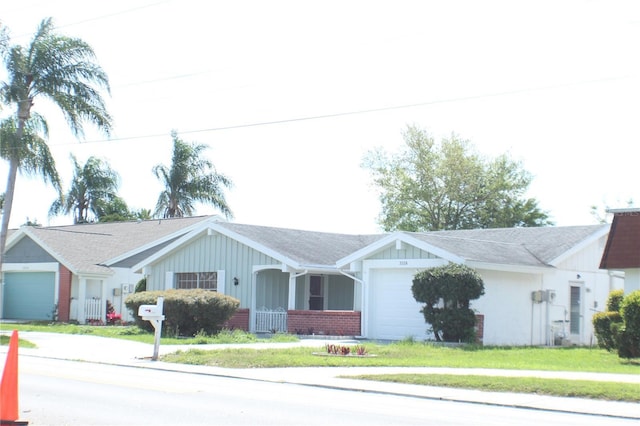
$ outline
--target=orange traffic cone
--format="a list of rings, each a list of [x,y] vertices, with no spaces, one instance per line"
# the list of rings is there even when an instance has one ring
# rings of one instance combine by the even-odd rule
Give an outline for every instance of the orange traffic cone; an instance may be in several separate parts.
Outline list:
[[[17,421],[18,417],[18,331],[14,330],[11,336],[5,366],[0,384],[0,425],[6,425],[25,424],[27,423]]]

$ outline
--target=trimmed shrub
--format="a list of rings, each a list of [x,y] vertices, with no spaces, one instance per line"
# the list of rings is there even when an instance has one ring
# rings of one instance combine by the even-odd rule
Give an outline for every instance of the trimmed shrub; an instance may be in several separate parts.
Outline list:
[[[429,323],[437,341],[454,342],[473,342],[476,336],[475,329],[476,318],[473,310],[469,308],[471,300],[477,299],[484,294],[484,285],[482,280],[475,270],[463,265],[450,263],[444,266],[426,269],[415,275],[412,286],[412,292],[416,301],[426,304],[421,311],[425,317],[425,321]]]
[[[146,286],[147,282],[146,281],[146,277],[141,279],[136,283],[135,290],[134,292],[137,293],[146,291]]]
[[[621,304],[624,298],[624,289],[617,289],[619,290],[614,290],[609,293],[606,304],[606,311],[613,312],[619,312]]]
[[[136,325],[145,330],[153,331],[153,327],[149,321],[142,320],[137,314],[140,305],[156,304],[158,296],[164,297],[163,305],[165,318],[163,332],[167,335],[194,337],[197,333],[217,334],[222,328],[224,323],[232,317],[239,307],[240,302],[235,298],[209,290],[196,289],[182,290],[173,289],[164,291],[146,291],[129,295],[124,304],[133,312]]]
[[[622,318],[624,326],[621,330],[618,351],[618,355],[622,358],[640,358],[640,290],[636,290],[625,297],[620,304],[620,314]]]
[[[622,324],[622,318],[619,312],[615,311],[608,311],[606,312],[599,312],[593,315],[592,320],[593,325],[598,344],[598,346],[609,351],[615,350],[618,346],[617,339],[619,331],[619,328]]]

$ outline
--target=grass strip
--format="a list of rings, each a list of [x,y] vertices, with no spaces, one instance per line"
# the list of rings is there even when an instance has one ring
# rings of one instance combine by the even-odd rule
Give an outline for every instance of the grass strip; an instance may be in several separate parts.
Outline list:
[[[418,385],[470,389],[486,391],[536,394],[564,397],[576,397],[603,400],[634,402],[640,402],[640,389],[638,384],[577,380],[536,378],[530,377],[506,377],[467,375],[425,374],[393,374],[389,375],[371,375],[343,376],[350,379],[357,379]]]
[[[29,341],[18,338],[18,346],[24,348],[34,348],[37,346],[36,345]],[[8,346],[10,341],[10,336],[6,335],[0,335],[0,346]]]
[[[162,360],[168,362],[236,368],[254,368],[348,366],[405,367],[436,367],[563,371],[601,372],[628,374],[640,374],[640,363],[619,359],[617,354],[594,348],[484,348],[469,350],[462,348],[451,348],[417,343],[412,345],[400,344],[390,344],[384,345],[365,343],[368,352],[377,356],[363,358],[314,356],[313,352],[322,352],[324,348],[311,348],[307,347],[256,349],[251,348],[210,350],[192,349],[164,356]]]

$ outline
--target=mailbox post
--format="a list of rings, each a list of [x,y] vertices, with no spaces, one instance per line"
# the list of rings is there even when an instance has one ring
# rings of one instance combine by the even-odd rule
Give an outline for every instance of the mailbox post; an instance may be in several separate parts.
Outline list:
[[[155,330],[154,339],[154,351],[152,359],[154,362],[158,359],[161,334],[162,322],[165,318],[163,314],[163,297],[157,297],[157,305],[141,305],[138,310],[138,315],[144,320],[150,321]]]

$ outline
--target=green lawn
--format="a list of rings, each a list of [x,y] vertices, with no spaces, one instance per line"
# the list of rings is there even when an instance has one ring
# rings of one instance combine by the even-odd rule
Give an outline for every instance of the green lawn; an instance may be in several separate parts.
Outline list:
[[[622,360],[615,354],[598,348],[574,347],[448,347],[432,344],[406,341],[389,344],[379,344],[372,342],[361,342],[371,357],[317,356],[325,352],[324,348],[297,347],[293,348],[257,349],[249,348],[202,350],[197,344],[232,343],[251,343],[264,340],[243,332],[225,332],[217,336],[198,336],[188,339],[163,338],[160,344],[195,344],[193,349],[164,356],[160,360],[168,362],[225,367],[229,368],[355,366],[408,366],[564,371],[601,372],[605,373],[640,374],[640,360]],[[446,386],[499,391],[535,393],[563,396],[575,396],[602,399],[640,402],[640,391],[638,385],[616,383],[542,379],[444,375],[394,375],[376,376],[369,375],[358,377],[366,380],[391,381],[436,386]],[[0,330],[34,331],[85,334],[153,343],[153,335],[133,327],[103,327],[53,324],[0,324]],[[298,337],[287,335],[276,335],[270,341],[295,341]],[[7,338],[1,343],[6,344]]]
[[[217,366],[232,368],[335,366],[385,366],[477,368],[532,370],[597,372],[632,374],[640,374],[640,363],[622,360],[615,354],[596,348],[492,347],[456,348],[420,343],[410,343],[378,344],[365,342],[364,345],[371,357],[362,357],[317,356],[312,352],[324,352],[323,348],[312,349],[303,347],[276,349],[232,349],[212,350],[192,349],[165,356],[162,360],[170,362]]]
[[[154,335],[135,326],[99,326],[53,323],[32,323],[26,324],[4,323],[0,323],[0,331],[9,331],[13,330],[24,331],[31,331],[68,334],[81,334],[129,340],[152,344],[154,343]],[[243,343],[253,343],[265,340],[257,338],[255,335],[237,330],[232,332],[226,330],[215,336],[198,335],[192,338],[183,338],[161,337],[161,345],[192,344]],[[296,336],[282,334],[278,334],[269,338],[270,341],[294,341],[298,340]]]
[[[395,374],[391,375],[371,375],[349,376],[347,378],[433,386],[483,390],[485,391],[527,393],[568,397],[577,397],[617,401],[640,402],[640,390],[638,384],[620,383],[580,380],[549,379],[526,377],[500,377],[465,375],[450,375]]]

